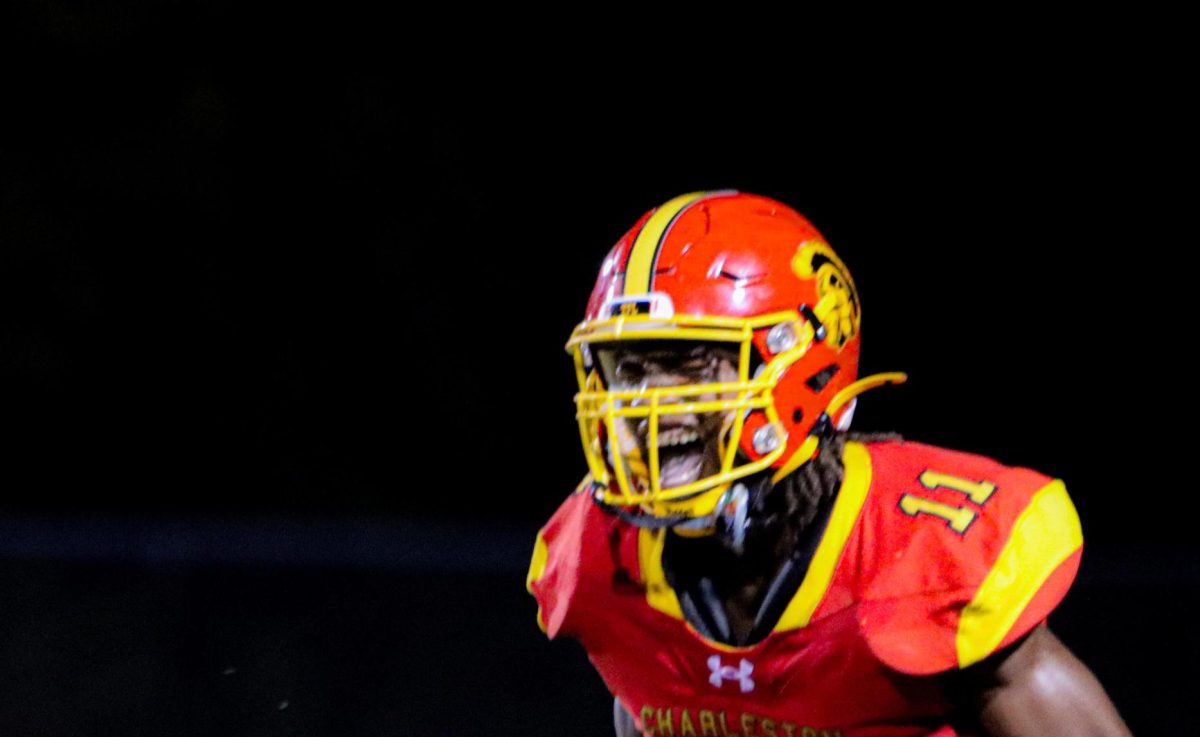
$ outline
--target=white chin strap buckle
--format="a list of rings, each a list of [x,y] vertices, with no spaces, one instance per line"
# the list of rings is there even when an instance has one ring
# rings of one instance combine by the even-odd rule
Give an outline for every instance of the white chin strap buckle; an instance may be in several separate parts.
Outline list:
[[[730,547],[739,553],[743,548],[748,523],[749,489],[745,484],[738,482],[733,485],[722,497],[718,504],[718,512],[723,534]]]

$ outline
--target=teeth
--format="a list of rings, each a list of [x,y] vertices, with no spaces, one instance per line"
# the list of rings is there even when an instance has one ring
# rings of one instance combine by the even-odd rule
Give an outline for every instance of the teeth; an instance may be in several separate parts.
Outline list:
[[[681,430],[673,430],[660,434],[658,440],[658,445],[660,448],[681,445],[697,441],[700,439],[700,435],[697,431]]]

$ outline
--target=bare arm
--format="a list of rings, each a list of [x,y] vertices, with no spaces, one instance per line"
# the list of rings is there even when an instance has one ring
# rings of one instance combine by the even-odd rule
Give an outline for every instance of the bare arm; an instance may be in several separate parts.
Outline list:
[[[1037,628],[1016,646],[967,669],[959,674],[966,699],[986,733],[994,737],[1043,737],[1049,733],[1059,737],[1132,737],[1130,732],[1094,674],[1079,660],[1044,625]]]
[[[642,733],[637,728],[633,717],[624,709],[619,700],[614,698],[613,712],[614,720],[614,726],[616,737],[641,737]]]

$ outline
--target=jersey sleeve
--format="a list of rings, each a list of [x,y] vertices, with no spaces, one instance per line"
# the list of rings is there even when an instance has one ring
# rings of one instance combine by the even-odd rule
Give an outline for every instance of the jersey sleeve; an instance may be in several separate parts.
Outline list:
[[[1041,623],[1065,596],[1078,570],[1083,541],[1078,516],[1062,482],[1028,469],[1007,467],[982,457],[943,451],[913,454],[912,458],[880,459],[885,479],[872,515],[874,574],[863,598],[860,625],[873,651],[888,666],[905,673],[928,674],[972,665],[1012,643]]]
[[[585,492],[589,483],[587,479],[564,502],[537,534],[525,586],[538,603],[537,624],[550,639],[564,635],[584,640],[587,633],[596,629],[594,612],[598,607],[588,604],[601,598],[606,586],[610,586],[614,570],[610,538],[615,522],[599,511]]]

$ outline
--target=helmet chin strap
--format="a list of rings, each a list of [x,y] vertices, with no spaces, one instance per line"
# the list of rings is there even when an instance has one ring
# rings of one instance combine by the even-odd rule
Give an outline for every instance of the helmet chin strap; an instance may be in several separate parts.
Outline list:
[[[619,506],[604,503],[602,490],[593,491],[592,500],[605,511],[636,527],[653,530],[670,528],[678,534],[688,537],[715,536],[733,551],[740,554],[743,550],[748,530],[758,522],[750,515],[750,505],[752,498],[751,486],[759,488],[770,485],[766,474],[759,474],[749,485],[745,479],[734,482],[721,497],[714,512],[701,517],[675,515],[662,517],[631,512]]]
[[[681,525],[701,518],[695,518],[684,515],[656,516],[632,512],[619,505],[609,504],[604,501],[605,486],[593,480],[590,495],[593,502],[605,512],[613,515],[627,523],[640,528],[655,530]]]
[[[766,529],[769,521],[751,513],[754,501],[762,495],[768,493],[774,484],[769,473],[765,471],[736,481],[721,496],[713,513],[698,518],[685,515],[657,516],[632,512],[620,506],[605,503],[602,486],[594,483],[591,495],[593,502],[607,513],[612,514],[627,523],[642,529],[659,530],[668,528],[684,537],[701,537],[712,536],[733,552],[739,555],[745,551],[746,542],[754,530]]]
[[[714,512],[705,516],[695,517],[681,514],[662,516],[633,512],[619,505],[604,502],[604,486],[593,481],[590,495],[593,502],[605,512],[613,515],[625,522],[642,529],[657,530],[670,528],[685,536],[694,537],[716,534],[727,539],[728,544],[739,552],[745,537],[744,533],[749,523],[748,506],[750,495],[743,481],[736,482],[722,495]]]

